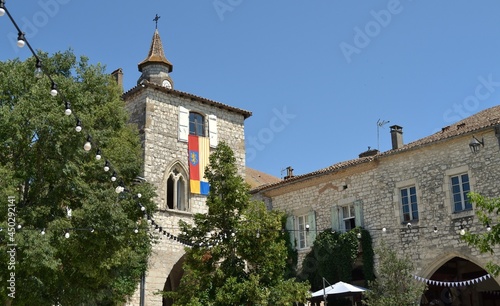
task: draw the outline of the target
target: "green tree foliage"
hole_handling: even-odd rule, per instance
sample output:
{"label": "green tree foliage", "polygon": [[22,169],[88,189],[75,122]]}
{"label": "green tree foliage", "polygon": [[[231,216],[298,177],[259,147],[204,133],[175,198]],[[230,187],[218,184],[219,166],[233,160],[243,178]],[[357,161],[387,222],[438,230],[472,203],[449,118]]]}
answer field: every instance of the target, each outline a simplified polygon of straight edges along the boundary
{"label": "green tree foliage", "polygon": [[408,306],[419,305],[421,297],[426,289],[426,283],[416,281],[412,274],[414,269],[410,258],[399,258],[395,251],[382,242],[380,247],[376,251],[379,257],[378,262],[377,276],[376,280],[369,282],[369,290],[364,293],[363,304],[370,306]]}
{"label": "green tree foliage", "polygon": [[[478,193],[470,192],[468,196],[470,202],[476,204],[476,215],[485,228],[490,228],[484,233],[474,234],[467,232],[463,237],[469,244],[477,248],[482,253],[488,253],[493,254],[494,252],[493,248],[500,244],[500,226],[499,222],[500,220],[499,216],[500,212],[500,198],[487,198]],[[493,262],[486,264],[488,272],[496,276],[500,275],[500,265]]]}
{"label": "green tree foliage", "polygon": [[[11,305],[115,305],[133,293],[141,275],[146,269],[152,241],[147,231],[147,222],[140,222],[144,215],[132,195],[142,194],[140,201],[150,212],[154,210],[152,186],[145,184],[133,184],[140,172],[142,159],[138,132],[128,125],[120,88],[100,65],[90,65],[85,57],[77,60],[71,51],[51,55],[40,54],[45,70],[56,82],[59,90],[71,104],[73,115],[65,116],[65,104],[60,95],[54,97],[50,96],[51,83],[46,75],[39,80],[34,76],[35,58],[24,61],[12,60],[0,63],[0,228],[0,261],[2,265],[0,272],[0,301],[10,293],[6,285],[11,272],[15,273],[15,298]],[[111,172],[103,172],[104,160],[95,159],[97,147],[101,150],[103,156],[109,160],[128,190],[118,195],[115,191],[116,183],[110,181]],[[16,245],[15,270],[7,270],[5,263],[12,259],[6,251],[11,234],[8,221],[14,222],[15,213],[16,232],[14,237]],[[92,136],[93,148],[89,153],[82,149],[88,134]],[[15,210],[8,216],[8,197],[14,197]],[[77,113],[84,129],[81,133],[75,131]],[[70,237],[65,239],[65,232],[69,230]]]}
{"label": "green tree foliage", "polygon": [[282,214],[275,211],[267,212],[264,203],[250,200],[249,189],[242,177],[237,174],[236,162],[231,148],[222,141],[210,157],[210,163],[205,172],[211,187],[207,200],[208,213],[194,215],[194,226],[181,222],[183,233],[182,238],[194,242],[194,247],[186,249],[184,268],[184,274],[177,292],[166,293],[174,299],[176,305],[289,305],[293,302],[305,302],[310,284],[297,282],[293,279],[284,279],[287,256],[287,250],[282,232]]}
{"label": "green tree foliage", "polygon": [[[313,292],[323,288],[323,278],[332,283],[340,281],[350,282],[352,278],[352,268],[357,257],[360,242],[363,250],[363,272],[367,280],[373,280],[373,250],[371,244],[371,237],[368,231],[358,228],[344,233],[333,232],[329,229],[322,232],[316,238],[310,252],[306,256],[303,262],[301,274],[298,276],[302,279],[307,279],[311,283]],[[358,239],[358,234],[362,235]]]}

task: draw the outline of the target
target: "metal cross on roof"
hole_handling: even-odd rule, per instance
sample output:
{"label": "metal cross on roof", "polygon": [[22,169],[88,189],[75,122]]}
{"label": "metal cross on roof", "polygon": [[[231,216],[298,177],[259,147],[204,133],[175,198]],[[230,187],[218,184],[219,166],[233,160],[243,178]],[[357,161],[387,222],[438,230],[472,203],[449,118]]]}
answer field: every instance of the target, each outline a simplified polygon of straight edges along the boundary
{"label": "metal cross on roof", "polygon": [[155,17],[153,20],[153,22],[154,20],[156,24],[156,28],[157,30],[158,20],[159,20],[161,16],[160,17],[157,13]]}

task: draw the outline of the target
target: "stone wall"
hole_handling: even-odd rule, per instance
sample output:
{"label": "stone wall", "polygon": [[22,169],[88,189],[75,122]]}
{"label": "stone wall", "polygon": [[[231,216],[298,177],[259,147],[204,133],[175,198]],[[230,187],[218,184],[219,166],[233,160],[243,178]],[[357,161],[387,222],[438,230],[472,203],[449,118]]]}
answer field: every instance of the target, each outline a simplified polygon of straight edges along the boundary
{"label": "stone wall", "polygon": [[[469,150],[470,135],[455,138],[419,148],[398,153],[380,155],[373,160],[340,170],[334,173],[319,175],[264,190],[256,196],[260,197],[269,197],[274,209],[281,210],[294,215],[312,208],[316,213],[317,232],[331,228],[331,207],[359,201],[363,203],[363,224],[373,237],[375,247],[384,240],[402,255],[408,256],[413,262],[418,276],[429,278],[445,261],[457,256],[467,259],[484,268],[489,260],[495,260],[498,264],[498,258],[488,254],[480,254],[460,239],[459,230],[460,225],[473,232],[484,232],[485,228],[480,224],[473,211],[453,212],[450,196],[449,176],[467,171],[470,179],[471,190],[491,197],[500,195],[498,188],[498,178],[500,174],[500,157],[499,144],[493,130],[483,131],[485,145],[480,152],[474,154]],[[401,218],[399,194],[399,188],[416,184],[418,201],[419,219],[411,222],[411,229]],[[310,249],[299,250],[299,264]],[[495,250],[498,257],[500,249],[497,245]],[[437,232],[433,231],[436,225]]]}
{"label": "stone wall", "polygon": [[[169,233],[176,235],[180,234],[178,223],[181,219],[189,223],[194,213],[205,213],[207,209],[205,203],[206,197],[201,195],[189,194],[189,211],[179,211],[166,209],[166,184],[169,170],[174,163],[181,164],[183,169],[188,173],[188,143],[178,140],[178,130],[179,110],[180,106],[205,115],[217,115],[218,142],[224,141],[233,149],[237,162],[239,173],[244,177],[245,161],[244,130],[244,115],[220,107],[216,107],[189,97],[184,97],[154,88],[146,87],[128,96],[126,103],[127,109],[131,115],[131,122],[138,125],[141,134],[144,153],[143,177],[157,188],[157,196],[156,201],[160,209],[155,215],[155,221]],[[146,277],[146,305],[162,305],[162,297],[153,293],[164,289],[166,280],[172,268],[184,254],[184,246],[178,242],[162,237],[154,247]],[[139,305],[139,291],[130,300],[129,305]]]}

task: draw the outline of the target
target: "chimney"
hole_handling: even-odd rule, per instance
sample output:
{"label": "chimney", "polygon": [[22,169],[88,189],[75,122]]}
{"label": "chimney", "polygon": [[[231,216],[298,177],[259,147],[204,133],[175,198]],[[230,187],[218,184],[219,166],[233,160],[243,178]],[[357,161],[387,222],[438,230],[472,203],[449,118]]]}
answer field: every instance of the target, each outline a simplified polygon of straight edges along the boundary
{"label": "chimney", "polygon": [[403,145],[402,127],[397,125],[392,125],[394,126],[390,126],[390,130],[392,143],[392,149],[398,149],[402,147]]}
{"label": "chimney", "polygon": [[111,73],[111,75],[115,80],[120,87],[123,93],[123,70],[120,68],[117,69]]}
{"label": "chimney", "polygon": [[287,174],[284,178],[285,180],[294,177],[293,172],[293,168],[290,166],[286,168]]}

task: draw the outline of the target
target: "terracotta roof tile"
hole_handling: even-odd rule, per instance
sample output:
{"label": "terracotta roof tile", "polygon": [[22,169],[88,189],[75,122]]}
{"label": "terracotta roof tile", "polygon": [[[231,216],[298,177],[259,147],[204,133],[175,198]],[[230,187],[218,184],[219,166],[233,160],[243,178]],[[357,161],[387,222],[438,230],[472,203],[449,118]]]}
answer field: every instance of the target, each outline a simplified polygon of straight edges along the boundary
{"label": "terracotta roof tile", "polygon": [[500,105],[482,111],[453,124],[442,128],[442,130],[431,135],[420,139],[402,146],[401,148],[387,151],[381,154],[380,156],[385,156],[409,150],[455,137],[467,134],[487,128],[495,126],[500,124]]}
{"label": "terracotta roof tile", "polygon": [[167,66],[169,71],[167,72],[172,72],[174,66],[169,62],[165,56],[164,51],[158,30],[156,29],[153,37],[148,55],[145,60],[138,64],[139,70],[141,72],[144,65],[148,63],[159,63],[163,64]]}
{"label": "terracotta roof tile", "polygon": [[452,138],[500,125],[500,105],[482,111],[478,113],[449,126],[444,127],[441,131],[426,137],[420,139],[403,146],[398,149],[390,150],[374,156],[364,157],[337,163],[329,167],[312,172],[275,183],[261,186],[253,189],[251,192],[256,193],[263,190],[277,187],[284,186],[290,183],[296,182],[313,177],[336,172],[336,171],[372,161],[379,158],[418,148]]}
{"label": "terracotta roof tile", "polygon": [[279,182],[281,179],[277,177],[268,174],[248,167],[246,167],[245,181],[249,184],[251,188],[254,188],[262,186]]}
{"label": "terracotta roof tile", "polygon": [[185,97],[206,104],[224,109],[241,114],[246,119],[251,116],[252,116],[252,112],[241,109],[234,107],[215,101],[205,98],[188,93],[176,90],[163,87],[144,80],[143,85],[138,85],[132,88],[123,94],[122,97],[125,100],[131,95],[142,90],[146,88],[152,88],[166,93],[175,95],[179,97]]}

